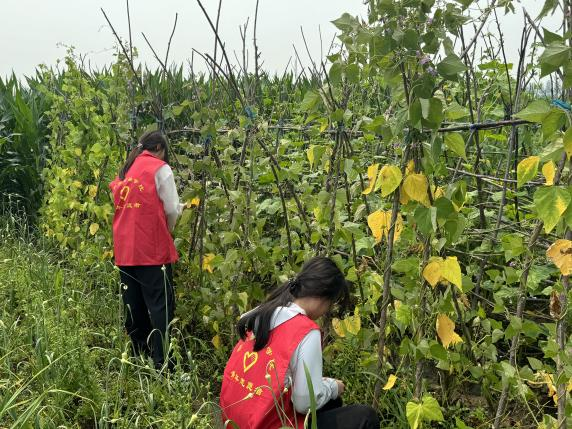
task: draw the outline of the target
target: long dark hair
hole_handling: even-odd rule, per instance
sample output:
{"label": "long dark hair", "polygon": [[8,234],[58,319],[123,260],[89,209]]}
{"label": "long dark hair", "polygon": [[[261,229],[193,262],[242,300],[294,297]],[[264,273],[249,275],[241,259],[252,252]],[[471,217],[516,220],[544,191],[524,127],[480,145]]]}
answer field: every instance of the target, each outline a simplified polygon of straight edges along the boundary
{"label": "long dark hair", "polygon": [[334,303],[339,303],[342,308],[346,307],[349,297],[348,283],[334,261],[326,257],[314,257],[304,264],[301,271],[295,278],[288,281],[272,291],[264,303],[240,319],[237,325],[237,329],[241,339],[245,340],[248,332],[253,331],[255,338],[254,351],[259,351],[267,345],[269,338],[272,315],[277,307],[286,306],[296,298],[311,297],[325,298]]}
{"label": "long dark hair", "polygon": [[148,131],[141,135],[135,148],[133,148],[129,154],[125,163],[119,172],[119,177],[121,180],[125,179],[126,174],[131,167],[136,158],[145,150],[152,152],[157,152],[164,148],[164,161],[169,164],[168,151],[168,144],[165,135],[159,131]]}

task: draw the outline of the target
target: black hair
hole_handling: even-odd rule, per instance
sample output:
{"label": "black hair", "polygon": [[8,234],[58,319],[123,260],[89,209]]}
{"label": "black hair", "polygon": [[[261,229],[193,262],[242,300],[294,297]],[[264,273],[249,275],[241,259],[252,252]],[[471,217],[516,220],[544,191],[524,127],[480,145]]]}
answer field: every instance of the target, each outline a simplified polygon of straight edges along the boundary
{"label": "black hair", "polygon": [[264,303],[244,316],[238,321],[237,330],[242,340],[246,340],[247,332],[252,331],[255,337],[254,351],[259,351],[267,345],[269,339],[271,319],[276,308],[282,306],[286,306],[296,298],[311,297],[325,298],[334,303],[339,303],[343,309],[347,305],[349,298],[349,285],[344,276],[333,260],[326,257],[313,257],[304,264],[301,271],[295,278],[290,280],[273,290]]}
{"label": "black hair", "polygon": [[130,152],[125,163],[119,172],[119,177],[121,180],[125,179],[126,174],[131,167],[136,158],[145,150],[153,152],[157,152],[164,148],[164,161],[169,164],[168,151],[168,144],[165,135],[159,131],[148,131],[141,135],[136,146]]}

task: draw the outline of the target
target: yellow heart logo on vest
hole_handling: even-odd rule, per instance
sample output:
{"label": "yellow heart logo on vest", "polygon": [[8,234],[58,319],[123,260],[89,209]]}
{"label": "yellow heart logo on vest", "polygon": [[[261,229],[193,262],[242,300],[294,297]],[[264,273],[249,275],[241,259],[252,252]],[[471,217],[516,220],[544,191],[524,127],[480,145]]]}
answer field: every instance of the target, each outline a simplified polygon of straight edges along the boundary
{"label": "yellow heart logo on vest", "polygon": [[244,373],[245,373],[254,366],[257,361],[258,357],[258,353],[256,352],[252,352],[246,351],[244,354],[243,359]]}

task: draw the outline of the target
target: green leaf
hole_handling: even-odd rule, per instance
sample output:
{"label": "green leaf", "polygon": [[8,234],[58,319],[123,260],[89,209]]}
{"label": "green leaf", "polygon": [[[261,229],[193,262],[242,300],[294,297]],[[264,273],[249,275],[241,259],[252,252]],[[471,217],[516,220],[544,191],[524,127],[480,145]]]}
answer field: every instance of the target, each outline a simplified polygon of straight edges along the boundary
{"label": "green leaf", "polygon": [[405,48],[411,51],[414,51],[419,49],[419,44],[418,40],[419,38],[419,34],[416,30],[412,29],[409,29],[405,31],[405,32],[402,43]]}
{"label": "green leaf", "polygon": [[303,112],[308,112],[314,110],[317,106],[321,99],[320,95],[317,92],[313,91],[307,91],[301,103],[300,107]]}
{"label": "green leaf", "polygon": [[428,73],[424,73],[426,74],[421,75],[419,79],[417,79],[413,82],[412,89],[413,93],[419,97],[419,98],[423,98],[427,99],[431,98],[435,84],[435,79]]}
{"label": "green leaf", "polygon": [[522,236],[515,234],[505,234],[501,240],[501,244],[505,254],[505,261],[507,262],[516,257],[517,257],[526,251],[526,247],[524,245],[524,241]]}
{"label": "green leaf", "polygon": [[337,84],[341,82],[342,70],[342,65],[338,62],[336,62],[331,65],[329,72],[329,79],[331,84],[333,85]]}
{"label": "green leaf", "polygon": [[463,136],[459,133],[455,132],[449,132],[451,133],[446,133],[444,141],[446,146],[456,154],[466,160],[465,144]]}
{"label": "green leaf", "polygon": [[517,168],[517,189],[523,185],[527,182],[536,177],[540,160],[540,157],[536,156],[531,156],[524,159],[518,163]]}
{"label": "green leaf", "polygon": [[397,272],[400,273],[414,275],[418,275],[419,271],[420,261],[418,257],[409,257],[405,258],[399,259],[392,264],[392,269]]}
{"label": "green leaf", "polygon": [[539,62],[547,64],[555,67],[559,67],[566,63],[570,59],[570,55],[571,49],[570,47],[560,42],[554,42],[547,46],[542,54],[539,58]]}
{"label": "green leaf", "polygon": [[409,108],[409,122],[410,122],[412,126],[416,126],[421,120],[422,114],[421,104],[419,100],[420,99],[415,99],[411,104]]}
{"label": "green leaf", "polygon": [[[545,44],[549,45],[554,42],[562,42],[563,40],[562,36],[556,33],[554,33],[550,31],[543,27],[543,31],[544,41]],[[553,0],[549,0],[547,1],[551,1]]]}
{"label": "green leaf", "polygon": [[428,208],[420,205],[416,209],[414,213],[414,218],[418,229],[421,233],[425,235],[429,235],[434,232],[437,228],[437,207],[432,207]]}
{"label": "green leaf", "polygon": [[411,307],[404,303],[401,303],[397,308],[395,313],[395,317],[397,321],[406,327],[411,323],[412,317],[412,312]]}
{"label": "green leaf", "polygon": [[562,88],[564,89],[568,89],[572,88],[572,60],[568,65],[564,67],[564,78],[562,84]]}
{"label": "green leaf", "polygon": [[465,71],[466,67],[462,61],[460,60],[458,56],[454,54],[450,54],[442,61],[437,65],[437,71],[444,77],[452,80],[456,80],[458,74]]}
{"label": "green leaf", "polygon": [[419,100],[421,107],[422,118],[424,120],[423,124],[428,127],[434,129],[438,128],[443,120],[443,107],[442,102],[437,98],[433,97],[429,99],[421,99]]}
{"label": "green leaf", "polygon": [[432,357],[438,360],[447,360],[448,358],[448,352],[440,343],[436,342],[430,346],[430,353]]}
{"label": "green leaf", "polygon": [[460,119],[469,115],[469,113],[467,109],[458,104],[458,103],[454,101],[445,109],[445,115],[446,119],[453,121]]}
{"label": "green leaf", "polygon": [[341,17],[333,21],[331,21],[339,30],[344,31],[351,31],[359,26],[359,21],[354,17],[347,13],[344,13]]}
{"label": "green leaf", "polygon": [[545,16],[550,12],[554,12],[559,3],[558,0],[546,0],[542,9],[536,20],[539,20]]}
{"label": "green leaf", "polygon": [[542,121],[542,133],[544,142],[549,138],[557,131],[561,129],[565,122],[565,115],[563,111],[559,109],[552,108],[546,117]]}
{"label": "green leaf", "polygon": [[544,366],[542,362],[538,359],[531,357],[527,357],[527,359],[532,369],[536,371],[543,369]]}
{"label": "green leaf", "polygon": [[544,100],[535,100],[522,110],[513,116],[517,118],[533,122],[541,123],[544,119],[550,112],[551,108],[548,102]]}
{"label": "green leaf", "polygon": [[443,421],[443,415],[437,401],[429,395],[425,395],[420,403],[411,401],[406,404],[406,415],[411,429],[417,429],[422,421],[430,422],[433,421]]}
{"label": "green leaf", "polygon": [[537,189],[533,198],[535,210],[539,219],[541,219],[544,223],[545,232],[548,233],[555,227],[563,213],[565,212],[571,200],[571,196],[567,189],[555,186],[551,186],[549,187],[542,187]]}
{"label": "green leaf", "polygon": [[345,72],[346,78],[349,83],[357,84],[360,80],[359,76],[359,72],[360,70],[358,65],[354,63],[347,65]]}

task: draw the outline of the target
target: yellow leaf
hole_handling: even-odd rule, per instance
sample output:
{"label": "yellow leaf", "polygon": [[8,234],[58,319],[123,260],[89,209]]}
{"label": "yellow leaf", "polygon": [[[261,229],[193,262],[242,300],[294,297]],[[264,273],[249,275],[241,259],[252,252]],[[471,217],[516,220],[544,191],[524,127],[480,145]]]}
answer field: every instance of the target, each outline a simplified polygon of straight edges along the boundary
{"label": "yellow leaf", "polygon": [[400,189],[400,204],[402,205],[406,205],[411,199],[407,193],[403,185],[402,185]]}
{"label": "yellow leaf", "polygon": [[386,218],[386,212],[379,210],[374,212],[369,215],[367,220],[368,224],[377,243],[379,243],[381,240],[387,225]]}
{"label": "yellow leaf", "polygon": [[345,337],[345,331],[341,322],[340,319],[336,318],[333,318],[332,321],[332,326],[337,335],[341,337]]}
{"label": "yellow leaf", "polygon": [[93,185],[90,185],[88,188],[88,193],[91,198],[95,198],[95,197],[97,193],[97,186]]}
{"label": "yellow leaf", "polygon": [[410,174],[414,173],[415,163],[414,165],[414,160],[409,160],[406,166],[406,176]]}
{"label": "yellow leaf", "polygon": [[316,147],[312,145],[310,148],[308,148],[306,152],[308,160],[309,160],[310,166],[312,169],[314,166],[315,157],[314,154],[314,147]]}
{"label": "yellow leaf", "polygon": [[75,155],[79,157],[80,155],[81,157],[82,152],[81,148],[76,147],[74,150]]}
{"label": "yellow leaf", "polygon": [[346,317],[344,320],[344,324],[347,332],[352,333],[350,334],[356,335],[358,334],[361,328],[361,320],[359,312],[359,307],[356,306],[354,311],[354,315]]}
{"label": "yellow leaf", "polygon": [[211,339],[212,343],[217,351],[218,350],[219,350],[221,346],[221,340],[219,335],[217,334]]}
{"label": "yellow leaf", "polygon": [[442,187],[437,187],[433,186],[433,199],[436,200],[439,198],[444,196],[444,191]]}
{"label": "yellow leaf", "polygon": [[186,208],[198,207],[200,204],[200,199],[199,197],[195,197],[193,198],[185,204]]}
{"label": "yellow leaf", "polygon": [[463,342],[462,338],[455,332],[455,324],[447,315],[443,314],[438,314],[436,322],[436,327],[437,333],[444,347],[447,348],[451,345],[454,345],[458,343]]}
{"label": "yellow leaf", "polygon": [[536,156],[531,156],[524,159],[518,163],[517,168],[517,188],[522,186],[527,182],[535,177],[538,171],[538,164],[539,166],[540,157]]}
{"label": "yellow leaf", "polygon": [[[404,225],[402,217],[400,213],[398,213],[397,216],[395,225],[394,236],[394,240],[392,241],[396,242],[399,238],[403,229]],[[390,216],[390,214],[388,211],[388,215]]]}
{"label": "yellow leaf", "polygon": [[95,223],[92,223],[89,228],[89,231],[91,235],[95,235],[99,229],[99,224]]}
{"label": "yellow leaf", "polygon": [[102,259],[111,259],[113,256],[113,252],[112,250],[108,250],[102,253]]}
{"label": "yellow leaf", "polygon": [[[388,238],[388,233],[390,228],[391,216],[391,211],[385,211],[379,210],[368,215],[368,224],[377,243],[381,241],[382,237]],[[396,220],[394,234],[394,242],[398,240],[403,229],[403,220],[400,214],[398,212]]]}
{"label": "yellow leaf", "polygon": [[394,386],[397,379],[397,377],[393,374],[391,374],[388,378],[388,380],[384,387],[383,386],[383,390],[390,390]]}
{"label": "yellow leaf", "polygon": [[455,285],[462,291],[462,279],[461,268],[457,260],[457,257],[447,257],[442,263],[441,276],[446,280]]}
{"label": "yellow leaf", "polygon": [[384,165],[379,173],[378,179],[381,184],[381,193],[383,198],[389,195],[398,187],[401,182],[402,178],[402,174],[399,168],[395,166],[391,165]]}
{"label": "yellow leaf", "polygon": [[403,188],[407,194],[410,199],[423,203],[427,201],[428,182],[426,176],[420,173],[414,173],[409,175],[404,179],[403,184]]}
{"label": "yellow leaf", "polygon": [[320,207],[318,206],[313,209],[313,213],[317,221],[320,222],[322,218],[321,213],[322,215],[322,211]]}
{"label": "yellow leaf", "polygon": [[572,127],[569,127],[564,134],[562,140],[563,140],[563,144],[565,151],[567,154],[569,159],[571,158],[572,154]]}
{"label": "yellow leaf", "polygon": [[345,318],[341,320],[336,318],[332,319],[332,325],[335,332],[341,337],[345,337],[347,333],[354,335],[358,334],[361,328],[361,321],[358,307],[356,307],[353,315]]}
{"label": "yellow leaf", "polygon": [[563,275],[572,275],[572,241],[563,239],[559,239],[551,245],[548,249],[546,253],[547,255],[552,261],[560,270]]}
{"label": "yellow leaf", "polygon": [[444,259],[438,258],[432,259],[425,267],[423,271],[423,276],[428,283],[434,288],[439,282],[447,281],[457,286],[462,292],[462,275],[460,266],[456,257],[448,257]]}
{"label": "yellow leaf", "polygon": [[402,304],[402,301],[398,300],[394,300],[394,301],[393,305],[395,310],[398,310]]}
{"label": "yellow leaf", "polygon": [[557,404],[557,400],[558,398],[557,394],[557,390],[554,384],[554,380],[553,375],[542,371],[541,374],[544,383],[547,385],[548,389],[548,396],[551,396],[553,399],[555,404]]}
{"label": "yellow leaf", "polygon": [[72,184],[75,188],[79,189],[82,188],[82,184],[81,182],[76,180],[77,181],[73,181]]}
{"label": "yellow leaf", "polygon": [[423,276],[428,283],[433,287],[437,285],[441,279],[442,262],[443,261],[439,258],[428,263],[425,267],[423,271]]}
{"label": "yellow leaf", "polygon": [[551,186],[554,184],[555,170],[555,165],[553,161],[548,161],[550,162],[545,163],[542,168],[542,172],[546,180],[545,185],[547,186]]}
{"label": "yellow leaf", "polygon": [[215,257],[215,255],[211,253],[207,254],[206,253],[203,257],[202,270],[210,272],[208,273],[213,273],[214,268],[211,264],[211,263]]}
{"label": "yellow leaf", "polygon": [[370,193],[374,190],[378,176],[379,164],[374,164],[370,166],[369,165],[367,173],[369,180],[369,186],[361,193],[366,195]]}

